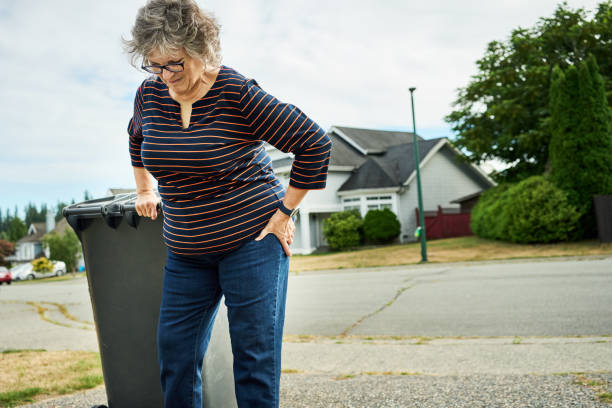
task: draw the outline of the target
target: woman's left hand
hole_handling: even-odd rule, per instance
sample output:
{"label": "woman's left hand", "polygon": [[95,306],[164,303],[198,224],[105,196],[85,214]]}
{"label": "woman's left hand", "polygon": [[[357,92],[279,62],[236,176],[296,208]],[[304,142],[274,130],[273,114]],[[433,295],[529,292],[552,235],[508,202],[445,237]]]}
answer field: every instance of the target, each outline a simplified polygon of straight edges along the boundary
{"label": "woman's left hand", "polygon": [[293,241],[295,226],[293,220],[279,210],[277,210],[266,225],[259,235],[255,240],[260,240],[270,233],[274,234],[279,240],[287,256],[291,256],[291,252],[289,246]]}

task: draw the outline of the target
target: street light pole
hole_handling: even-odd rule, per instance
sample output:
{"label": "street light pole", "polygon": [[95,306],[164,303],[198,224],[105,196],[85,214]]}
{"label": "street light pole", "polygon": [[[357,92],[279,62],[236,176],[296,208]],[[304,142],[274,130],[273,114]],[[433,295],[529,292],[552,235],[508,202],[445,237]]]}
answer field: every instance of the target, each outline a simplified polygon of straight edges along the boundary
{"label": "street light pole", "polygon": [[414,87],[409,88],[411,96],[411,101],[413,125],[413,146],[415,161],[417,184],[418,195],[419,217],[420,230],[419,232],[421,244],[421,248],[422,262],[427,262],[427,251],[426,234],[424,218],[422,195],[422,191],[420,175],[420,164],[418,144],[416,130],[414,107],[413,92],[417,89]]}

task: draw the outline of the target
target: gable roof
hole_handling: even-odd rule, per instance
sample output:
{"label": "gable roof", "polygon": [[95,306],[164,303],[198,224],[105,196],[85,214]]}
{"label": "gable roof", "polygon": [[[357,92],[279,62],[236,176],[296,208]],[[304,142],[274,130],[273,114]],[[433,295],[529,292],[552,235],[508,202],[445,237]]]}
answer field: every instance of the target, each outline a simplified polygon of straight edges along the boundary
{"label": "gable roof", "polygon": [[332,142],[332,146],[330,154],[330,159],[329,166],[346,166],[357,167],[364,163],[366,156],[360,152],[335,133],[330,131],[329,135]]}
{"label": "gable roof", "polygon": [[[399,145],[391,146],[382,155],[372,155],[368,156],[364,163],[342,184],[338,191],[342,191],[369,188],[397,187],[403,184],[416,169],[414,157],[414,143],[405,143]],[[440,138],[425,140],[422,139],[417,142],[419,149],[419,158],[421,162],[433,148],[445,138]]]}
{"label": "gable roof", "polygon": [[[341,126],[332,126],[329,133],[335,133],[362,154],[383,154],[389,147],[413,142],[414,133],[410,132],[378,130],[370,129],[356,128]],[[425,139],[417,136],[418,142]]]}
{"label": "gable roof", "polygon": [[[352,173],[337,191],[392,187],[398,187],[409,184],[414,177],[416,168],[414,157],[414,133],[410,132],[376,130],[338,126],[332,126],[328,132],[332,145],[329,164],[329,171],[347,171],[352,169]],[[447,138],[424,139],[417,135],[417,141],[421,166],[430,157],[442,149],[446,155],[461,156],[460,152],[450,144]],[[473,176],[486,186],[496,185],[482,170],[473,164],[466,165],[462,169]],[[294,159],[289,155],[285,155],[273,160],[273,169],[289,169]]]}
{"label": "gable roof", "polygon": [[46,222],[35,222],[30,224],[30,227],[28,228],[28,232],[34,230],[32,234],[28,234],[17,241],[17,243],[35,242],[39,241],[46,232]]}

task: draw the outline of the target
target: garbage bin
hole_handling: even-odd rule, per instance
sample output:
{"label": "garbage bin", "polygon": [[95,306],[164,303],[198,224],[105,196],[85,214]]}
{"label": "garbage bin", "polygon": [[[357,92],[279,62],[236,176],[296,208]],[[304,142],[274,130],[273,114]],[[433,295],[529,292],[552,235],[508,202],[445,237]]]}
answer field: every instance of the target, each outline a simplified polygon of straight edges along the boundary
{"label": "garbage bin", "polygon": [[596,195],[594,198],[594,204],[597,223],[598,234],[600,241],[604,243],[608,242],[612,242],[612,195]]}
{"label": "garbage bin", "polygon": [[[163,274],[167,251],[162,239],[162,210],[156,220],[138,216],[134,208],[136,193],[129,193],[81,202],[64,208],[63,214],[80,239],[82,246],[90,295],[96,327],[109,408],[148,408],[163,407],[157,355],[156,336],[162,290]],[[203,367],[203,408],[236,408],[232,367],[233,361],[228,329],[227,312],[222,301],[214,326]]]}

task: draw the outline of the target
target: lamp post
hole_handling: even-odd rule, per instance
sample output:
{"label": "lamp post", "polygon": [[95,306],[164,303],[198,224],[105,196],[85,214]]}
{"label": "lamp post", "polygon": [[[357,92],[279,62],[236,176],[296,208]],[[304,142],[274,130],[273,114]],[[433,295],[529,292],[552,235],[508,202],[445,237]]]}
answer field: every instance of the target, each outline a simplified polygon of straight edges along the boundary
{"label": "lamp post", "polygon": [[420,164],[418,144],[416,129],[414,107],[413,93],[416,89],[416,87],[409,88],[411,96],[411,101],[413,125],[413,146],[415,161],[417,184],[418,195],[419,217],[420,228],[419,232],[421,244],[421,248],[422,262],[427,262],[427,251],[426,234],[424,218],[422,195],[422,191],[420,175]]}

